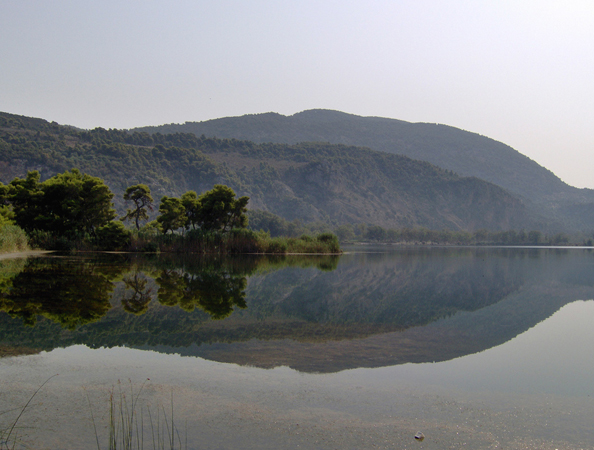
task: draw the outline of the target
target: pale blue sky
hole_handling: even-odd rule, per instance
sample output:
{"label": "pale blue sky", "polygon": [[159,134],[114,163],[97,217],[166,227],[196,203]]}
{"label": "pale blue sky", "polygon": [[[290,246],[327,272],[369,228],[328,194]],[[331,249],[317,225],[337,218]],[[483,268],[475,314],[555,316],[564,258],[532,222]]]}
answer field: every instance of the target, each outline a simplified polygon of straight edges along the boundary
{"label": "pale blue sky", "polygon": [[594,173],[591,162],[594,148],[594,1],[502,0],[304,1],[242,0],[178,1],[0,0],[0,110],[87,128],[121,128],[212,119],[220,117],[272,111],[288,115],[311,108],[335,109],[354,114],[389,117],[414,122],[435,122],[455,126],[503,141],[546,167],[574,186],[594,188]]}

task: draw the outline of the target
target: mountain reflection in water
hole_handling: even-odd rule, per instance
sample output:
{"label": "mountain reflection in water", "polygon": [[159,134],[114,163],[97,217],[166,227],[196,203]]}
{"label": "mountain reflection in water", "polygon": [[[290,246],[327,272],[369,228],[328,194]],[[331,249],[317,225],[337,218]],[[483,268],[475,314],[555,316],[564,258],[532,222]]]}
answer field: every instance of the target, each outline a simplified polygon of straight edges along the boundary
{"label": "mountain reflection in water", "polygon": [[264,367],[286,365],[302,371],[329,372],[358,367],[374,367],[413,362],[442,361],[497,346],[540,322],[571,301],[594,297],[593,256],[590,250],[569,249],[411,248],[356,248],[345,256],[275,257],[249,256],[226,258],[176,258],[170,255],[68,255],[0,261],[0,350],[40,351],[82,343],[92,348],[126,346]]}

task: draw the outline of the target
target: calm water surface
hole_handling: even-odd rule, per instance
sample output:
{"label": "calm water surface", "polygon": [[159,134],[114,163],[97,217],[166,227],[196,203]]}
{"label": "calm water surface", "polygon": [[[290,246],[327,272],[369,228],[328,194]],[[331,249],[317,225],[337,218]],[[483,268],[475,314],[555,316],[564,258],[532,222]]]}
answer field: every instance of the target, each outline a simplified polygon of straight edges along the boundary
{"label": "calm water surface", "polygon": [[[354,247],[341,257],[190,259],[120,255],[54,256],[0,261],[0,409],[0,431],[8,428],[37,386],[57,373],[38,393],[18,423],[18,445],[40,448],[98,448],[108,448],[109,395],[128,406],[135,397],[139,430],[144,429],[144,448],[154,448],[152,435],[173,417],[184,449],[219,449],[526,448],[553,449],[594,448],[594,326],[594,253],[587,249],[410,248]],[[412,438],[418,430],[426,436],[422,443]]]}

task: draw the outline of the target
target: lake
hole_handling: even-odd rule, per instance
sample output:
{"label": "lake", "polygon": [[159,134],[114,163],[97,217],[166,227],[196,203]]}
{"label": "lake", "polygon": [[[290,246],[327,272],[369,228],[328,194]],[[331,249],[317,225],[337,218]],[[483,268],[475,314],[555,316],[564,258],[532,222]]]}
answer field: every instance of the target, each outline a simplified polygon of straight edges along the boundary
{"label": "lake", "polygon": [[[341,256],[240,257],[218,258],[112,254],[49,255],[0,260],[0,448],[10,432],[10,445],[41,449],[108,448],[110,428],[120,443],[123,431],[131,431],[133,448],[244,449],[563,449],[594,448],[594,300],[594,251],[583,248],[454,248],[384,246],[352,246]],[[47,380],[28,406],[11,432],[10,428],[33,393]],[[117,421],[110,425],[110,407]],[[422,431],[424,441],[413,438]]]}

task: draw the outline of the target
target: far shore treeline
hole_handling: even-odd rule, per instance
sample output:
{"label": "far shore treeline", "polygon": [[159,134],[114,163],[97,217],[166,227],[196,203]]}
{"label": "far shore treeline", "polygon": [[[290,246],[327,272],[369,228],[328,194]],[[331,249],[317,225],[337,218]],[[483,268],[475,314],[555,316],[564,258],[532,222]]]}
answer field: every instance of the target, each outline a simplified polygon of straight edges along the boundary
{"label": "far shore treeline", "polygon": [[[123,217],[118,218],[113,203],[114,195],[102,179],[72,169],[41,182],[38,171],[29,171],[25,178],[15,178],[8,185],[0,184],[0,226],[3,232],[3,251],[19,251],[27,248],[27,241],[35,248],[63,250],[110,250],[151,252],[234,253],[340,253],[338,238],[333,233],[321,233],[316,236],[304,235],[297,238],[270,237],[268,233],[247,229],[248,222],[247,211],[248,197],[236,198],[235,192],[227,186],[215,185],[213,189],[199,194],[190,190],[179,198],[164,196],[160,200],[157,218],[149,223],[150,214],[155,208],[150,188],[142,183],[128,187],[122,197],[130,206]],[[124,226],[124,220],[133,223],[131,229]]]}

